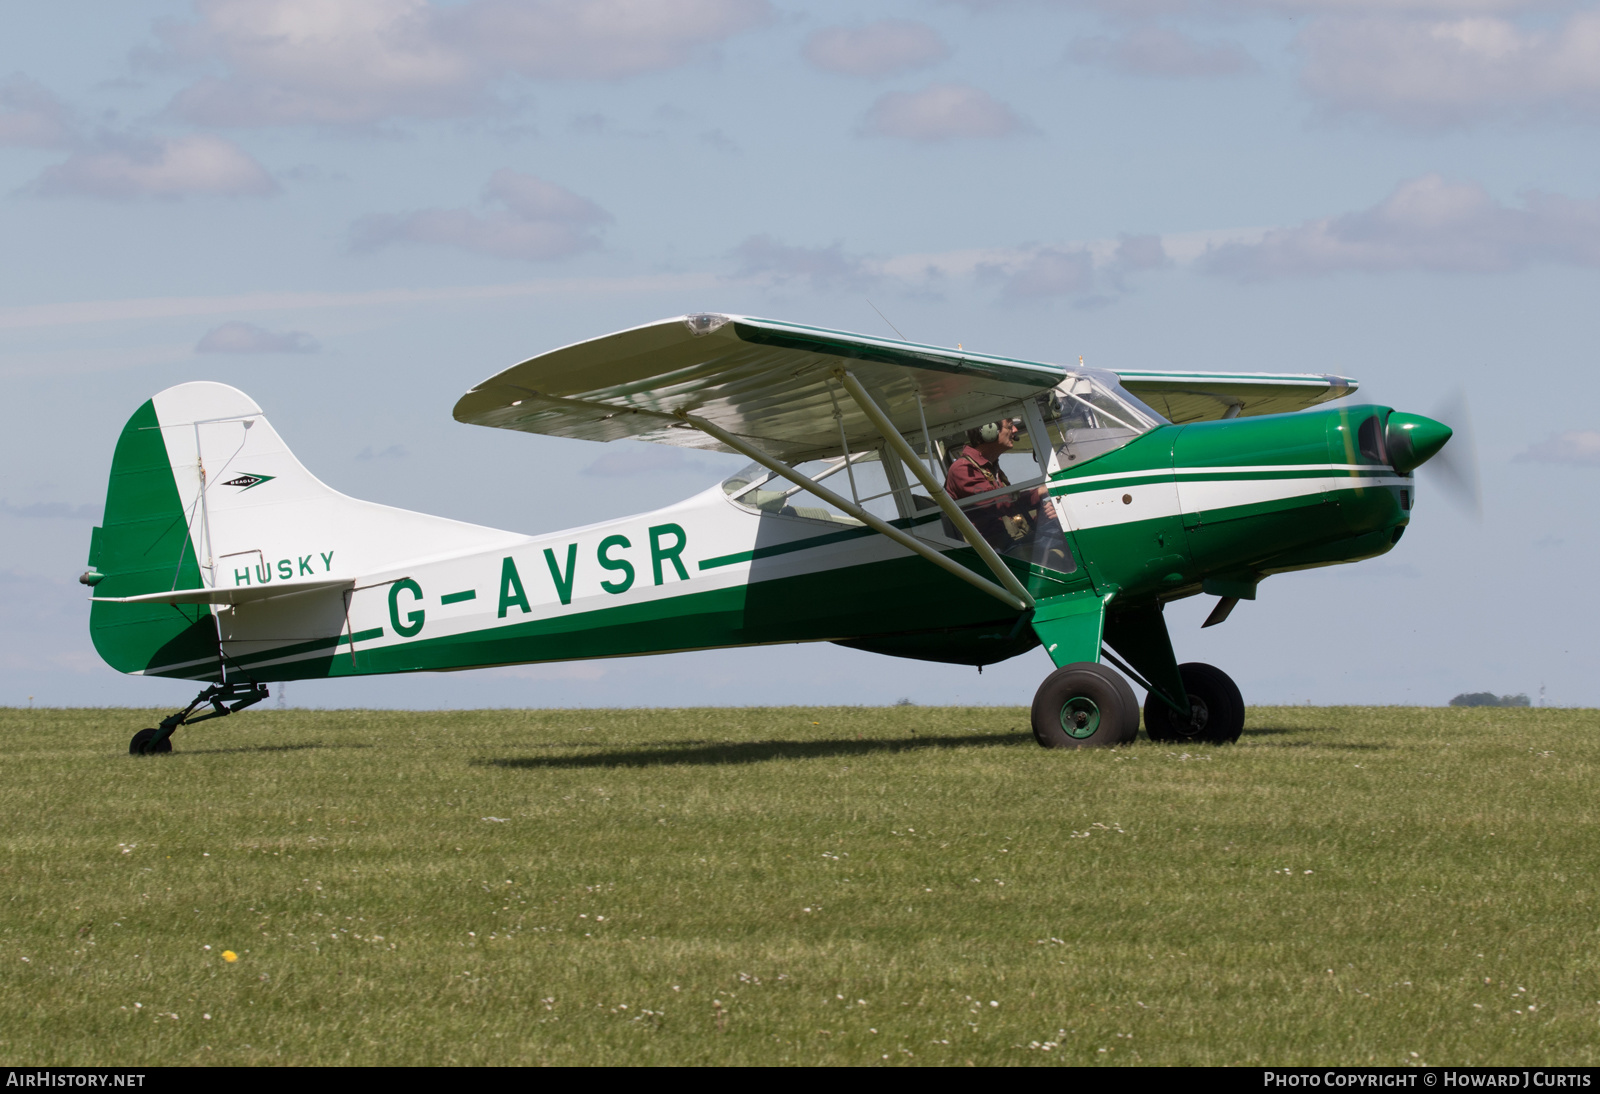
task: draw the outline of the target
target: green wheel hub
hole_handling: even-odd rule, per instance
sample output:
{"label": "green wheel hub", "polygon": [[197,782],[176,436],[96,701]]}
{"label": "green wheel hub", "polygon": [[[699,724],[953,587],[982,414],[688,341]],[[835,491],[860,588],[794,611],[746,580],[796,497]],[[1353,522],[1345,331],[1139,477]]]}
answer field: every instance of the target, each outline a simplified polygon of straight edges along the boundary
{"label": "green wheel hub", "polygon": [[1061,709],[1060,720],[1063,731],[1076,740],[1091,737],[1099,729],[1101,717],[1100,710],[1093,700],[1085,696],[1075,696],[1067,701]]}

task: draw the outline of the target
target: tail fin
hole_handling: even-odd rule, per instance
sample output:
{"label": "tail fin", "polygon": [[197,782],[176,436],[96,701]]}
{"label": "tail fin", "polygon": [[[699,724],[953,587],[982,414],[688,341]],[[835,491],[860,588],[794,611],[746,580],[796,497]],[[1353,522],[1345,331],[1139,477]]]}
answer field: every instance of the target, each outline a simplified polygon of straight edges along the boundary
{"label": "tail fin", "polygon": [[[115,448],[102,525],[92,531],[88,577],[100,574],[93,587],[96,598],[120,597],[201,585],[198,560],[192,548],[187,515],[173,473],[154,399],[145,402],[127,422]],[[104,661],[121,672],[138,672],[155,665],[202,663],[216,660],[216,629],[205,605],[119,604],[96,602],[91,607],[91,637]]]}
{"label": "tail fin", "polygon": [[523,537],[349,498],[325,485],[300,464],[248,395],[214,382],[193,382],[166,389],[141,406],[124,427],[113,458],[103,526],[93,532],[90,560],[95,599],[90,630],[100,656],[119,671],[211,679],[218,677],[218,633],[211,606],[192,596],[151,603],[110,603],[111,598],[139,597],[185,590],[251,590],[253,596],[264,586],[322,586],[422,560],[488,548]]}

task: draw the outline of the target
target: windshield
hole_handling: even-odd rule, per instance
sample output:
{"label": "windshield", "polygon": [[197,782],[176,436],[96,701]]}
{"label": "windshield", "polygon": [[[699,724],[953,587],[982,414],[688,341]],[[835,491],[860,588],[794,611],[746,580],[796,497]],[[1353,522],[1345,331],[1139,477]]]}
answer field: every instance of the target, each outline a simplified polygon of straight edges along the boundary
{"label": "windshield", "polygon": [[1074,373],[1051,391],[1039,397],[1038,404],[1059,464],[1062,468],[1091,459],[1121,447],[1151,429],[1167,423],[1166,419],[1123,388],[1115,374],[1098,370],[1085,369]]}

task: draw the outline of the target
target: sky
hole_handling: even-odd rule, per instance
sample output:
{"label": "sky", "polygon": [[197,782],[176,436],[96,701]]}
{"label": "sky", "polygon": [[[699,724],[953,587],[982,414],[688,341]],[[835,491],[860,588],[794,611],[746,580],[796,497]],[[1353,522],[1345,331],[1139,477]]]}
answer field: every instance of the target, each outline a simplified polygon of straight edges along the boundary
{"label": "sky", "polygon": [[[1212,662],[1235,677],[1248,703],[1443,704],[1459,692],[1527,693],[1554,706],[1600,706],[1594,560],[1600,475],[1600,8],[1535,0],[545,0],[126,0],[118,2],[9,5],[0,50],[0,452],[0,706],[183,705],[193,685],[120,676],[100,661],[89,639],[82,573],[120,427],[148,396],[185,380],[216,379],[247,391],[311,471],[348,495],[533,534],[644,511],[697,493],[742,460],[539,437],[454,423],[452,403],[477,381],[543,350],[688,311],[743,313],[1030,359],[1116,368],[1331,372],[1360,379],[1359,400],[1468,421],[1483,491],[1477,513],[1423,469],[1411,528],[1392,553],[1364,563],[1272,578],[1221,627],[1199,630],[1213,598],[1196,596],[1166,611],[1179,659]],[[978,673],[817,644],[288,685],[288,706],[531,707],[922,703],[1027,704],[1051,665],[1040,650]]]}

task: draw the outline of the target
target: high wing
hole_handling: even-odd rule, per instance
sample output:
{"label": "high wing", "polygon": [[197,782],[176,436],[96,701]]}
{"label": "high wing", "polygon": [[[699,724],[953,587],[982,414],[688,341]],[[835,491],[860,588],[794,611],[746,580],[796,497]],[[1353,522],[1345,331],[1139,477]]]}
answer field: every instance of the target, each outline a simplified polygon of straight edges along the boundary
{"label": "high wing", "polygon": [[461,422],[597,441],[630,438],[685,447],[729,451],[728,447],[676,416],[686,412],[755,443],[780,460],[797,462],[841,450],[840,424],[851,445],[881,443],[878,431],[838,384],[834,370],[849,369],[871,393],[903,434],[920,433],[924,417],[929,428],[972,420],[1059,384],[1067,372],[1056,366],[739,316],[694,315],[669,319],[547,352],[513,367],[476,386],[457,402],[453,414]]}
{"label": "high wing", "polygon": [[[477,385],[459,400],[452,413],[461,422],[599,442],[628,438],[697,449],[734,450],[683,417],[689,415],[758,445],[773,457],[792,463],[839,452],[842,439],[853,449],[881,444],[881,432],[841,387],[838,371],[851,372],[902,435],[919,435],[925,426],[936,435],[987,418],[1008,405],[1058,385],[1072,370],[1053,365],[742,316],[699,314],[668,319],[549,351],[510,368]],[[1123,372],[1124,385],[1176,422],[1300,409],[1354,391],[1355,382],[1328,376]]]}
{"label": "high wing", "polygon": [[1309,374],[1170,372],[1129,370],[1117,372],[1125,388],[1174,423],[1181,423],[1297,411],[1352,394],[1359,386],[1355,380],[1335,375]]}

